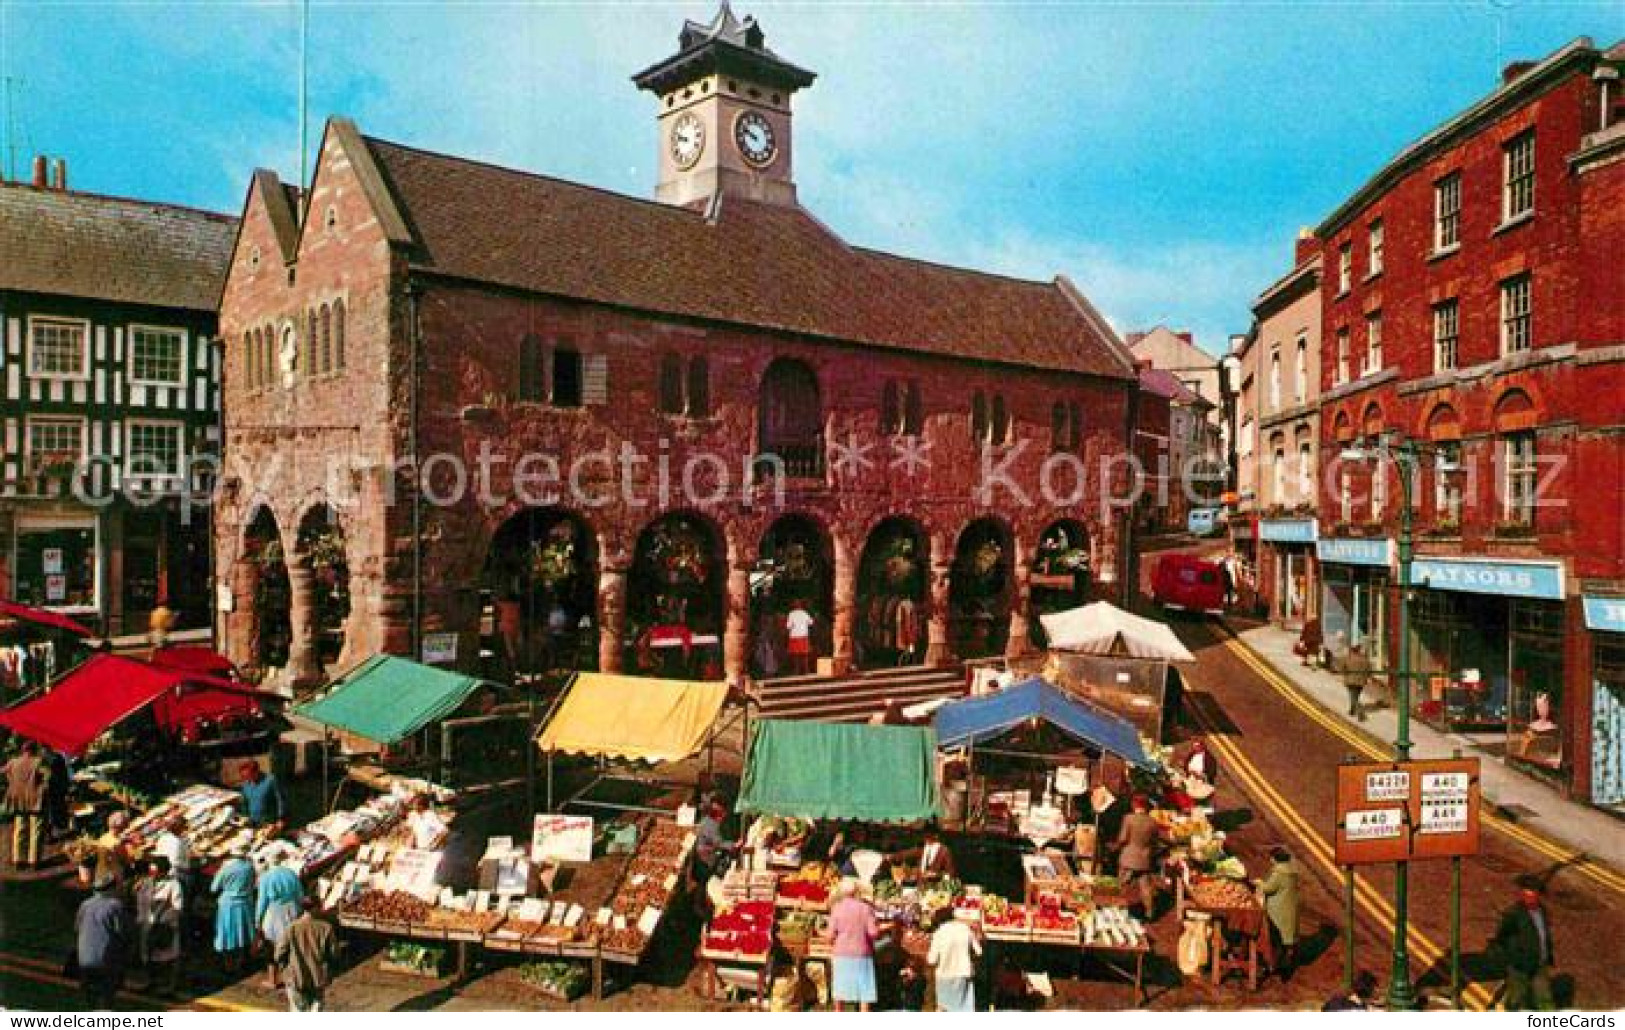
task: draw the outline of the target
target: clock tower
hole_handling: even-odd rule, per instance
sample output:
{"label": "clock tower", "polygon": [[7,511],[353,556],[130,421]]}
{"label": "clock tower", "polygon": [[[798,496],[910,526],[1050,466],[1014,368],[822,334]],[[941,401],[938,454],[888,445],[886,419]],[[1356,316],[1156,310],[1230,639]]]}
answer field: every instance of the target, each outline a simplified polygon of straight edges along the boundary
{"label": "clock tower", "polygon": [[666,203],[685,206],[702,204],[724,193],[785,205],[797,203],[792,175],[791,96],[812,83],[815,75],[783,60],[766,47],[764,33],[753,17],[737,19],[726,0],[709,25],[686,21],[680,35],[678,53],[633,76],[634,84],[659,98],[659,181],[655,197]]}

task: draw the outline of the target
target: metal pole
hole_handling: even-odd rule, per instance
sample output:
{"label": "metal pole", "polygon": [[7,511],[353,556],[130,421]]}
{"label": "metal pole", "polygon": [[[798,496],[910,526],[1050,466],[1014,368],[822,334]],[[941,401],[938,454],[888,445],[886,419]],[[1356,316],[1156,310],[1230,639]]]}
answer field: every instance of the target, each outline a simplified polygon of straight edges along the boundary
{"label": "metal pole", "polygon": [[527,783],[526,796],[528,814],[535,814],[535,771],[537,743],[534,737],[536,730],[535,707],[535,683],[530,683],[526,685],[527,691],[527,722],[523,745],[526,751]]}
{"label": "metal pole", "polygon": [[[1398,683],[1395,690],[1397,727],[1395,746],[1396,760],[1404,762],[1411,759],[1410,714],[1411,697],[1409,599],[1413,550],[1412,487],[1411,475],[1415,466],[1416,450],[1410,440],[1400,440],[1391,455],[1399,474],[1402,499],[1398,561]],[[1409,1010],[1416,1008],[1417,998],[1411,978],[1408,950],[1408,861],[1396,862],[1392,969],[1387,1001],[1390,1010]]]}
{"label": "metal pole", "polygon": [[1456,1010],[1462,1010],[1461,967],[1461,890],[1462,858],[1456,855],[1452,860],[1451,907],[1451,994],[1453,1006]]}
{"label": "metal pole", "polygon": [[1355,970],[1355,874],[1354,869],[1352,865],[1344,867],[1345,891],[1344,964],[1343,986],[1346,992],[1352,993],[1354,984]]}

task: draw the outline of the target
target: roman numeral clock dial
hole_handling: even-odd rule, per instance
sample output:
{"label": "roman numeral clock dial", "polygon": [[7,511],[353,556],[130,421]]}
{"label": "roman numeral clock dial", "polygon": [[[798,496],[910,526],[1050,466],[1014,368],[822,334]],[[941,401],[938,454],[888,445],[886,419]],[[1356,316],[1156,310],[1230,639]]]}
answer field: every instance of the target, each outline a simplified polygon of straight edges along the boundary
{"label": "roman numeral clock dial", "polygon": [[703,123],[693,113],[684,113],[673,123],[670,138],[670,145],[672,157],[679,168],[685,170],[692,168],[704,151],[705,139],[705,131]]}
{"label": "roman numeral clock dial", "polygon": [[736,119],[734,127],[735,142],[740,152],[747,162],[758,167],[764,167],[773,161],[777,152],[777,142],[772,126],[765,117],[754,111],[746,111]]}

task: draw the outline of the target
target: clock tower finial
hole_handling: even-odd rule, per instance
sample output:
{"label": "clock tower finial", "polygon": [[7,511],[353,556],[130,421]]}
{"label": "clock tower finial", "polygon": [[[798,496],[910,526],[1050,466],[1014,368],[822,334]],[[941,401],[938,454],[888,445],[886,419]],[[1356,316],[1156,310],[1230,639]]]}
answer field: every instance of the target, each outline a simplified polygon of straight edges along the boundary
{"label": "clock tower finial", "polygon": [[657,199],[677,205],[694,205],[724,192],[787,205],[797,203],[791,171],[791,96],[811,84],[816,76],[781,58],[766,46],[764,32],[753,17],[737,18],[728,1],[724,0],[710,23],[685,22],[679,35],[677,53],[633,76],[635,85],[659,97],[660,169]]}

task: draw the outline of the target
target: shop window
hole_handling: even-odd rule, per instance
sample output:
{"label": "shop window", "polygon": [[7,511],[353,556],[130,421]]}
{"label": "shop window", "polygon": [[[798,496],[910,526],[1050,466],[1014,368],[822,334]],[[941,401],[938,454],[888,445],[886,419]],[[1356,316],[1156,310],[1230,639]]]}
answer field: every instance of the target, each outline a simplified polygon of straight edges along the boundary
{"label": "shop window", "polygon": [[94,610],[97,606],[96,584],[97,544],[95,527],[90,524],[66,526],[29,526],[25,524],[15,532],[15,567],[13,571],[13,597],[20,603],[36,606]]}
{"label": "shop window", "polygon": [[1517,760],[1556,770],[1564,764],[1564,676],[1563,647],[1564,611],[1561,604],[1512,601],[1509,670],[1508,755]]}
{"label": "shop window", "polygon": [[132,325],[129,330],[130,348],[130,375],[133,382],[167,385],[182,385],[185,362],[185,333],[181,330]]}
{"label": "shop window", "polygon": [[1517,526],[1532,526],[1534,522],[1538,473],[1536,440],[1533,432],[1520,432],[1506,435],[1503,439],[1503,516],[1507,523]]}

